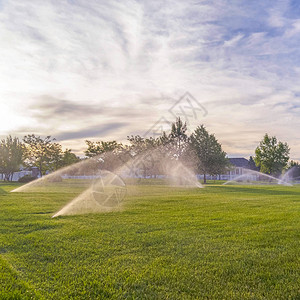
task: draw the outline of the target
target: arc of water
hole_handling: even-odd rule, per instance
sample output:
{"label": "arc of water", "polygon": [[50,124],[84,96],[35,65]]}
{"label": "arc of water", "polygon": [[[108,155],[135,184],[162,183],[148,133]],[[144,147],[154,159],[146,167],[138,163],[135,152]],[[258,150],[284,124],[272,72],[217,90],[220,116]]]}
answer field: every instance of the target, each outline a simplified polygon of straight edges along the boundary
{"label": "arc of water", "polygon": [[295,177],[292,175],[296,175],[294,173],[297,169],[299,167],[295,166],[293,167],[283,174],[280,178],[282,180],[287,182],[295,180],[299,178],[300,176]]}
{"label": "arc of water", "polygon": [[239,180],[249,177],[249,175],[255,175],[260,176],[271,179],[277,182],[277,184],[279,184],[287,186],[291,186],[293,185],[279,178],[274,177],[270,175],[262,173],[257,171],[245,169],[243,169],[243,171],[244,173],[238,176],[231,180],[226,181],[223,185],[226,185]]}

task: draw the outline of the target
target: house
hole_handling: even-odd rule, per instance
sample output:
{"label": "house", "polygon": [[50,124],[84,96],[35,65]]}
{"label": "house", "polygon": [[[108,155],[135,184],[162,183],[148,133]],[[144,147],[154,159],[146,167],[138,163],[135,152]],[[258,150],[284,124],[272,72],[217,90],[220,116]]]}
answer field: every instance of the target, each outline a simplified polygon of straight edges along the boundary
{"label": "house", "polygon": [[[232,166],[229,171],[225,174],[215,175],[211,175],[207,174],[206,177],[209,180],[232,180],[239,176],[244,174],[247,170],[251,169],[251,166],[246,158],[229,158],[230,163]],[[199,174],[198,173],[197,178],[201,180],[203,179],[203,174]],[[256,178],[252,179],[255,180],[255,179]]]}
{"label": "house", "polygon": [[232,168],[226,173],[228,174],[221,174],[219,177],[220,180],[232,180],[239,176],[243,175],[247,169],[251,169],[249,162],[250,161],[245,158],[229,158],[230,164],[231,162]]}
{"label": "house", "polygon": [[232,170],[229,171],[229,175],[233,175],[234,176],[238,175],[238,176],[243,174],[243,169],[250,169],[249,165],[249,161],[247,159],[243,158],[229,158],[229,160],[232,166],[233,166]]}
{"label": "house", "polygon": [[[16,172],[14,172],[12,178],[9,180],[14,181],[18,181],[18,180],[26,175],[31,176],[37,178],[41,177],[40,174],[39,169],[36,167],[32,167],[30,171],[22,166],[21,166],[20,170]],[[0,174],[0,180],[4,180],[5,176],[5,174],[1,173]]]}
{"label": "house", "polygon": [[[14,172],[12,178],[9,179],[12,181],[18,181],[20,178],[25,176],[26,175],[30,175],[31,177],[32,172],[30,171],[25,170],[21,170],[17,172]],[[0,174],[0,180],[4,180],[5,178],[5,174],[1,173]]]}

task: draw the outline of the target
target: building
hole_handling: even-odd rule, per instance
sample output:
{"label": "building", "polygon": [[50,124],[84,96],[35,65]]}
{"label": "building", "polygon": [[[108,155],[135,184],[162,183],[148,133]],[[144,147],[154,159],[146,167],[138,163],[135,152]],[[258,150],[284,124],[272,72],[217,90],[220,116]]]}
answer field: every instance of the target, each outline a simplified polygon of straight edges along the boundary
{"label": "building", "polygon": [[243,158],[229,158],[229,160],[232,166],[233,166],[232,170],[229,171],[229,175],[234,176],[234,177],[239,176],[243,174],[243,169],[250,169],[249,165],[249,161],[247,159]]}
{"label": "building", "polygon": [[[12,178],[9,180],[14,181],[18,181],[18,180],[26,175],[31,176],[35,178],[40,178],[41,176],[38,168],[36,167],[32,167],[31,170],[28,170],[22,167],[21,167],[19,171],[18,172],[14,172]],[[4,174],[0,173],[0,180],[4,180],[5,176]]]}
{"label": "building", "polygon": [[226,173],[228,174],[221,174],[218,179],[223,180],[232,180],[239,176],[243,175],[247,169],[248,170],[251,169],[249,162],[250,161],[245,158],[229,158],[229,160],[232,166],[230,170]]}

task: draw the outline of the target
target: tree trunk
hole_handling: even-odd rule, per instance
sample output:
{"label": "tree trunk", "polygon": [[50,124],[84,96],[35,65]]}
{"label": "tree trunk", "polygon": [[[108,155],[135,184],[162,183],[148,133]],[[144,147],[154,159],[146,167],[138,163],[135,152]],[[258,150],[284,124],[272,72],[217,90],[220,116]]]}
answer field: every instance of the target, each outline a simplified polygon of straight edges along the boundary
{"label": "tree trunk", "polygon": [[203,183],[206,184],[206,174],[204,174]]}
{"label": "tree trunk", "polygon": [[6,173],[4,175],[4,181],[9,181],[9,175],[10,174]]}
{"label": "tree trunk", "polygon": [[40,161],[39,165],[39,169],[38,167],[40,173],[40,177],[42,177],[43,176],[42,171],[42,164]]}

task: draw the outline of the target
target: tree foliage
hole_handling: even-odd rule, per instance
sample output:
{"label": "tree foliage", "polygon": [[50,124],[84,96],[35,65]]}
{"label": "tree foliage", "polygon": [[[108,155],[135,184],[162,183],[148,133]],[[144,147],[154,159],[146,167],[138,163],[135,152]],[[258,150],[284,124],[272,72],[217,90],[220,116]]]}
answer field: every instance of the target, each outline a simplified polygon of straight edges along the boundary
{"label": "tree foliage", "polygon": [[188,137],[186,133],[187,129],[186,121],[184,124],[182,121],[179,116],[173,124],[172,122],[171,132],[169,135],[168,144],[172,147],[168,149],[171,151],[173,158],[178,159],[183,155],[187,145]]}
{"label": "tree foliage", "polygon": [[250,170],[259,171],[259,167],[257,167],[254,160],[252,156],[250,156],[248,164]]}
{"label": "tree foliage", "polygon": [[115,141],[100,141],[94,142],[87,140],[85,141],[88,147],[86,151],[85,150],[85,155],[89,157],[92,157],[106,153],[115,151],[122,148],[122,144]]}
{"label": "tree foliage", "polygon": [[41,175],[45,175],[47,171],[52,171],[56,170],[61,166],[60,163],[63,157],[61,144],[52,142],[56,139],[51,139],[51,135],[44,138],[32,134],[25,136],[23,140],[25,144],[26,154],[26,158],[25,163],[30,167],[37,167],[39,170]]}
{"label": "tree foliage", "polygon": [[115,141],[101,141],[93,142],[86,139],[86,143],[88,147],[86,151],[85,150],[85,155],[93,159],[93,164],[94,162],[95,167],[105,169],[111,171],[121,166],[126,156],[126,149],[127,147],[122,144]]}
{"label": "tree foliage", "polygon": [[140,135],[128,137],[128,141],[130,142],[129,150],[131,155],[133,158],[138,155],[141,157],[136,167],[138,169],[142,169],[144,177],[150,176],[154,176],[164,173],[164,169],[163,165],[167,165],[167,161],[175,160],[173,161],[181,160],[184,158],[187,150],[188,137],[186,133],[187,129],[186,123],[183,123],[181,119],[177,118],[175,122],[172,124],[170,133],[163,132],[162,135],[156,138],[151,137],[147,138],[141,137]]}
{"label": "tree foliage", "polygon": [[41,175],[54,171],[60,168],[80,161],[80,158],[78,157],[67,148],[63,153],[62,146],[58,143],[54,142],[55,139],[51,139],[48,135],[45,139],[33,134],[25,136],[22,143],[18,138],[9,136],[7,138],[0,141],[0,173],[4,174],[4,180],[8,180],[12,179],[13,173],[19,171],[21,166],[22,165],[29,168],[36,167],[38,168]]}
{"label": "tree foliage", "polygon": [[131,135],[133,136],[128,136],[127,139],[130,143],[130,147],[129,147],[131,154],[133,157],[137,155],[153,149],[158,146],[158,140],[154,138],[150,137],[151,138],[144,138],[138,135],[135,136]]}
{"label": "tree foliage", "polygon": [[281,174],[283,169],[286,167],[289,160],[289,154],[290,150],[288,144],[277,141],[277,138],[275,136],[271,137],[266,133],[264,137],[255,151],[255,156],[254,160],[256,164],[256,166],[260,167],[260,171],[267,174],[271,174],[277,176]]}
{"label": "tree foliage", "polygon": [[134,136],[127,137],[130,144],[128,148],[127,153],[129,154],[127,162],[126,162],[134,176],[135,175],[141,175],[137,173],[142,172],[143,177],[152,176],[156,176],[159,172],[158,161],[160,160],[162,155],[159,151],[155,151],[160,144],[159,138],[154,138],[152,137],[148,138],[144,138],[138,135]]}
{"label": "tree foliage", "polygon": [[202,125],[198,126],[190,138],[190,145],[191,149],[196,157],[197,171],[204,175],[204,183],[206,183],[206,174],[215,175],[223,173],[229,165],[229,161],[226,157],[226,153],[222,149],[221,144],[217,140],[213,134],[209,134],[205,127]]}
{"label": "tree foliage", "polygon": [[70,151],[73,151],[70,149],[66,149],[63,153],[61,160],[61,162],[60,166],[63,167],[71,165],[80,161],[80,158]]}
{"label": "tree foliage", "polygon": [[5,139],[0,140],[0,172],[4,174],[4,180],[8,181],[12,179],[14,172],[17,172],[24,161],[24,146],[19,140],[17,137],[11,138],[13,137],[9,136]]}

